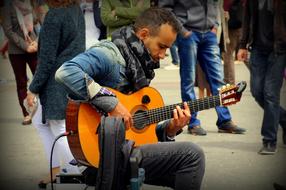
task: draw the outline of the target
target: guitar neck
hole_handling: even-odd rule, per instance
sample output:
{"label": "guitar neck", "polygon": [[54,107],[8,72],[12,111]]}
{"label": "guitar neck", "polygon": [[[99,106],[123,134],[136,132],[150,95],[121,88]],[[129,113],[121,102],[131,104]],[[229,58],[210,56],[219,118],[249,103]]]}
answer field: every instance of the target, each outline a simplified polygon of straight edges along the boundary
{"label": "guitar neck", "polygon": [[[181,106],[179,107],[183,108],[183,103],[178,103],[180,104],[175,104],[166,106],[164,107],[153,109],[151,109],[147,111],[146,112],[148,120],[147,125],[148,125],[162,121],[172,118],[173,118],[173,111],[176,107],[177,106]],[[192,113],[216,107],[221,105],[220,96],[218,95],[214,96],[212,96],[187,102],[188,105]]]}

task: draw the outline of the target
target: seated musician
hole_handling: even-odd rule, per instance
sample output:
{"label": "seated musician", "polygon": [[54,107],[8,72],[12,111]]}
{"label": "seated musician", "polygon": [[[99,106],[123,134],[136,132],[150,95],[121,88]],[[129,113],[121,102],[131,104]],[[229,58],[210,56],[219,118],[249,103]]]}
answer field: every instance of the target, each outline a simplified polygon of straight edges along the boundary
{"label": "seated musician", "polygon": [[[180,26],[170,11],[158,8],[149,8],[138,17],[133,25],[120,28],[113,33],[111,42],[106,40],[100,42],[71,60],[64,63],[56,72],[56,80],[64,85],[68,90],[71,97],[78,99],[87,101],[94,106],[112,116],[119,116],[123,118],[127,131],[133,124],[132,115],[110,90],[104,87],[110,87],[125,94],[129,94],[137,91],[149,85],[155,75],[154,70],[159,67],[159,60],[164,58],[166,53],[167,48],[170,48],[176,38],[177,34],[180,30]],[[181,132],[183,127],[189,123],[191,114],[188,106],[185,102],[182,108],[178,106],[173,111],[173,118],[159,123],[156,127],[156,133],[159,143],[149,144],[138,146],[133,149],[133,156],[138,156],[139,166],[145,169],[145,183],[154,185],[167,186],[179,190],[200,189],[205,169],[205,160],[203,150],[192,142],[174,142],[175,136]]]}

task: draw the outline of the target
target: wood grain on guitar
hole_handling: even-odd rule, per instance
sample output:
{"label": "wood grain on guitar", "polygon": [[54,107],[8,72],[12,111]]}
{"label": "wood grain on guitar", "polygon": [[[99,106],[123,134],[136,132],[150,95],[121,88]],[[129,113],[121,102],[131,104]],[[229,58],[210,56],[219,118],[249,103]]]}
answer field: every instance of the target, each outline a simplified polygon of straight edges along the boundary
{"label": "wood grain on guitar", "polygon": [[[155,129],[158,122],[172,118],[172,110],[178,105],[182,107],[183,103],[174,104],[172,105],[164,106],[163,100],[159,92],[155,89],[151,87],[146,87],[132,94],[126,95],[112,89],[109,89],[114,92],[121,103],[129,110],[133,117],[134,122],[134,126],[126,131],[126,138],[135,141],[135,146],[139,146],[145,144],[155,143],[158,142]],[[99,155],[97,130],[99,126],[101,116],[91,104],[69,100],[66,113],[66,131],[73,131],[73,135],[68,136],[68,140],[70,148],[76,160],[83,165],[90,165],[96,167],[99,165]],[[220,89],[220,93],[217,95],[191,101],[187,102],[192,112],[195,112],[216,107],[217,106],[229,106],[241,100],[242,93],[246,87],[246,82],[241,82],[236,85],[228,85]]]}

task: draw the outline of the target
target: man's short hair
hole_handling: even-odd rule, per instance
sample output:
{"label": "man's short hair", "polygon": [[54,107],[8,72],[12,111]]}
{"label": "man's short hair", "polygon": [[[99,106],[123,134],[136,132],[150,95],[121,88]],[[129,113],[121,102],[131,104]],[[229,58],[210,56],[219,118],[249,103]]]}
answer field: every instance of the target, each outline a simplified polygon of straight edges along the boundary
{"label": "man's short hair", "polygon": [[179,22],[177,20],[173,14],[173,13],[163,8],[151,7],[142,12],[136,19],[134,24],[134,28],[135,32],[136,32],[142,28],[146,27],[150,30],[150,34],[153,35],[153,36],[158,34],[159,30],[161,25],[166,24],[170,24],[168,25],[172,26],[174,32],[179,33],[181,29]]}

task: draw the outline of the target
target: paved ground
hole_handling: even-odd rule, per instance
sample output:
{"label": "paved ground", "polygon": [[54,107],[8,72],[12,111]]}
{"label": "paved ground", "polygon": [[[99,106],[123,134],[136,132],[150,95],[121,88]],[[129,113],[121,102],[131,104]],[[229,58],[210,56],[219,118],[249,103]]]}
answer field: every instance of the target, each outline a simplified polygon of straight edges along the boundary
{"label": "paved ground", "polygon": [[[256,154],[261,145],[260,128],[262,120],[262,111],[255,102],[251,95],[248,87],[243,95],[241,102],[233,106],[229,107],[232,113],[233,119],[238,125],[247,129],[247,133],[244,135],[222,134],[218,133],[215,124],[217,118],[214,109],[210,110],[204,111],[199,114],[203,126],[207,131],[209,135],[203,137],[190,135],[184,130],[183,134],[178,137],[178,141],[191,141],[197,143],[204,149],[206,157],[206,169],[202,187],[203,190],[229,189],[236,190],[269,190],[273,189],[272,183],[276,182],[286,186],[286,146],[282,144],[282,130],[279,129],[278,138],[278,152],[273,156],[263,156]],[[22,118],[17,100],[15,82],[11,68],[7,60],[0,59],[0,103],[1,107],[0,116],[0,140],[1,157],[0,168],[1,168],[0,189],[7,190],[14,190],[27,189],[32,190],[37,189],[37,182],[42,178],[47,175],[48,169],[48,165],[44,155],[43,148],[35,129],[31,126],[23,126],[20,124]],[[180,103],[179,77],[178,70],[169,70],[163,69],[167,64],[169,57],[161,63],[162,69],[156,70],[157,77],[151,85],[155,87],[159,90],[164,98],[166,104]],[[236,69],[237,81],[244,80],[249,82],[249,72],[243,64],[236,64]],[[286,86],[285,82],[282,91],[282,105],[286,106]],[[64,189],[83,189],[85,187],[71,186],[66,185]],[[144,190],[157,189],[163,189],[148,186],[144,186]],[[62,190],[58,186],[57,190]]]}

